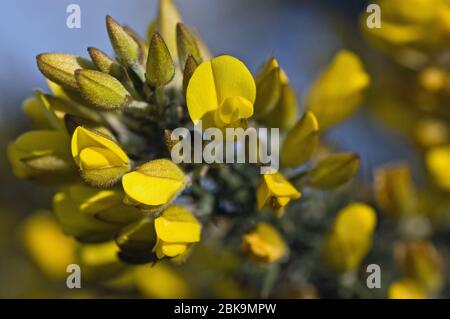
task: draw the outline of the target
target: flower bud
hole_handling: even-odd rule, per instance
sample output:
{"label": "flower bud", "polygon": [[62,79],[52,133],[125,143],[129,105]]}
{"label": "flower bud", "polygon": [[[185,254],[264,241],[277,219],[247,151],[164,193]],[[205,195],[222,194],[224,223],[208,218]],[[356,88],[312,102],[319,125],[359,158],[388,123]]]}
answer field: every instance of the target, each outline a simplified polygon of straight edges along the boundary
{"label": "flower bud", "polygon": [[128,171],[130,166],[130,161],[127,155],[114,141],[98,132],[84,128],[80,126],[75,131],[72,137],[71,148],[73,157],[80,170],[83,179],[90,184],[97,187],[106,187],[111,185],[118,181],[122,175]]}
{"label": "flower bud", "polygon": [[146,70],[146,80],[150,85],[155,87],[162,86],[170,82],[174,76],[175,72],[174,64],[172,58],[168,49],[163,39],[158,33],[154,33],[151,40],[149,50],[147,63]]}
{"label": "flower bud", "polygon": [[189,30],[183,23],[178,23],[176,26],[176,32],[177,48],[179,63],[182,68],[185,66],[188,56],[192,56],[198,64],[202,62],[201,54],[196,40],[192,33]]}
{"label": "flower bud", "polygon": [[92,60],[95,65],[101,72],[106,73],[120,80],[125,76],[125,72],[123,68],[120,64],[110,57],[105,53],[98,49],[93,47],[89,47],[88,50],[90,56]]}
{"label": "flower bud", "polygon": [[64,87],[75,91],[78,90],[78,85],[75,76],[75,71],[79,69],[95,69],[95,66],[90,61],[78,56],[68,54],[50,53],[44,53],[37,56],[37,64],[39,69],[46,78]]}
{"label": "flower bud", "polygon": [[173,201],[176,197],[184,188],[186,184],[186,179],[184,174],[178,166],[169,160],[165,159],[158,159],[149,162],[138,167],[135,171],[125,174],[122,179],[123,188],[126,194],[125,202],[130,205],[137,206],[143,210],[149,212],[155,212],[160,211]]}
{"label": "flower bud", "polygon": [[113,47],[116,55],[122,64],[127,67],[131,67],[141,61],[143,53],[141,52],[139,44],[128,34],[124,28],[120,25],[111,17],[107,15],[106,22],[107,28],[110,40]]}
{"label": "flower bud", "polygon": [[186,61],[183,72],[183,80],[182,84],[183,88],[183,93],[186,94],[187,88],[190,80],[195,70],[198,66],[198,64],[194,58],[190,55],[189,55],[186,60]]}
{"label": "flower bud", "polygon": [[274,227],[266,223],[259,223],[249,232],[243,236],[243,250],[251,254],[257,263],[271,263],[276,262],[287,256],[288,252],[288,248],[282,237]]}
{"label": "flower bud", "polygon": [[338,153],[329,156],[317,163],[313,169],[308,173],[308,183],[314,187],[324,189],[335,188],[349,181],[356,173],[359,167],[360,160],[358,155],[354,153]]}
{"label": "flower bud", "polygon": [[200,241],[201,227],[200,223],[191,212],[180,206],[171,206],[164,211],[159,217],[155,219],[155,229],[157,237],[157,241],[153,249],[159,259],[166,257],[176,257],[185,253],[192,244]]}
{"label": "flower bud", "polygon": [[275,108],[280,98],[281,94],[281,82],[280,73],[281,71],[279,67],[276,59],[272,58],[268,60],[259,73],[256,78],[256,88],[257,93],[255,103],[255,112],[256,116],[261,116],[268,113]]}
{"label": "flower bud", "polygon": [[281,154],[281,162],[284,167],[295,167],[306,163],[312,156],[317,146],[319,138],[318,133],[319,129],[317,120],[313,113],[307,112],[299,122],[288,133],[283,143]]}

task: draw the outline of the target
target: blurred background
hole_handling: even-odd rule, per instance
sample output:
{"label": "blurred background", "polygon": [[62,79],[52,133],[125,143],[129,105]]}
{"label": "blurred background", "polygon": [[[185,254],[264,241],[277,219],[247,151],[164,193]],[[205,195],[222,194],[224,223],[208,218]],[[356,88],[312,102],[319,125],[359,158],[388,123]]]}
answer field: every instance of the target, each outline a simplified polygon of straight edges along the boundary
{"label": "blurred background", "polygon": [[[21,221],[37,208],[50,208],[52,189],[26,181],[17,179],[13,176],[5,155],[6,145],[21,133],[30,128],[30,124],[21,110],[21,103],[37,88],[46,89],[46,82],[36,66],[35,55],[45,52],[60,52],[87,56],[86,47],[94,45],[108,53],[112,53],[105,26],[105,16],[108,14],[144,35],[148,22],[156,16],[157,0],[104,0],[90,1],[19,0],[2,2],[5,9],[0,24],[0,137],[0,297],[58,296],[57,292],[64,284],[51,283],[33,266],[20,241]],[[229,54],[237,57],[244,61],[252,72],[256,72],[266,58],[276,56],[288,75],[301,100],[316,77],[330,61],[337,51],[344,48],[356,52],[363,62],[369,74],[375,73],[384,59],[383,54],[367,43],[361,31],[360,16],[365,10],[369,2],[358,0],[313,0],[174,0],[183,16],[186,23],[198,31],[214,55]],[[327,133],[327,139],[341,149],[359,153],[361,157],[360,179],[371,184],[372,170],[382,164],[404,160],[416,168],[419,161],[411,140],[369,115],[367,107],[363,106],[350,120]],[[81,6],[81,29],[70,29],[66,27],[66,8],[71,2]],[[49,289],[34,291],[43,282]],[[420,178],[421,173],[419,169],[414,178]]]}

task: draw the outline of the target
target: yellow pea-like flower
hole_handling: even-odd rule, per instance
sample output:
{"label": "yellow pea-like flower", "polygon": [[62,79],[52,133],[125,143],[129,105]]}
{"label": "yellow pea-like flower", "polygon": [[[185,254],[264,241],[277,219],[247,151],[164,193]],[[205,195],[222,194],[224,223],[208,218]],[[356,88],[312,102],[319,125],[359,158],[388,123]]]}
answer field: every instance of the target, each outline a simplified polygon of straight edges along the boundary
{"label": "yellow pea-like flower", "polygon": [[288,254],[288,247],[277,230],[269,224],[261,222],[255,226],[252,230],[243,236],[243,250],[251,254],[256,261],[262,263],[271,263],[279,261]]}
{"label": "yellow pea-like flower", "polygon": [[7,154],[15,175],[20,178],[26,178],[35,179],[44,182],[60,182],[76,174],[76,168],[73,164],[70,154],[70,140],[67,134],[63,132],[54,130],[37,130],[27,132],[18,137],[15,141],[8,146]]}
{"label": "yellow pea-like flower", "polygon": [[186,99],[189,113],[192,120],[196,125],[201,119],[203,128],[215,127],[220,128],[241,126],[242,122],[253,115],[253,105],[255,101],[256,93],[256,88],[254,79],[247,67],[239,60],[230,56],[224,55],[202,63],[197,67],[189,81],[186,94]]}
{"label": "yellow pea-like flower", "polygon": [[423,241],[411,241],[413,242],[402,243],[396,246],[395,251],[396,260],[403,272],[405,276],[414,280],[421,285],[424,290],[431,293],[434,292],[438,292],[442,287],[444,283],[442,268],[442,259],[437,250],[431,242]]}
{"label": "yellow pea-like flower", "polygon": [[343,50],[339,52],[327,68],[314,83],[309,92],[306,99],[306,109],[313,112],[317,118],[321,130],[326,130],[345,120],[356,110],[362,99],[364,90],[370,85],[370,77],[366,72],[360,59],[352,52]]}
{"label": "yellow pea-like flower", "polygon": [[129,170],[130,165],[130,161],[126,153],[122,150],[118,144],[109,138],[98,132],[79,126],[73,133],[71,145],[72,155],[81,172],[84,179],[89,183],[95,186],[107,186],[115,183],[123,174]]}
{"label": "yellow pea-like flower", "polygon": [[394,282],[389,286],[388,293],[388,299],[426,299],[427,297],[425,292],[421,286],[413,280],[409,279],[402,279]]}
{"label": "yellow pea-like flower", "polygon": [[415,186],[413,181],[410,166],[401,162],[400,164],[382,166],[376,169],[374,175],[374,196],[378,204],[385,214],[395,217],[398,217],[402,215],[415,213],[416,209],[416,203],[415,199],[417,196]]}
{"label": "yellow pea-like flower", "polygon": [[275,173],[273,174],[264,174],[262,181],[257,190],[257,201],[258,209],[260,210],[265,207],[269,208],[279,215],[283,213],[285,207],[291,200],[301,198],[301,193],[288,181],[287,181],[283,175],[279,173]]}
{"label": "yellow pea-like flower", "polygon": [[332,227],[326,237],[323,249],[323,256],[327,265],[335,271],[339,273],[354,270],[359,266],[362,260],[368,253],[372,245],[372,237],[376,224],[376,214],[373,208],[363,203],[352,203],[339,211]]}
{"label": "yellow pea-like flower", "polygon": [[430,149],[426,154],[426,164],[429,171],[434,178],[437,184],[443,189],[450,192],[450,146],[441,146]]}
{"label": "yellow pea-like flower", "polygon": [[58,224],[49,213],[43,211],[30,216],[25,222],[23,226],[23,237],[25,246],[34,261],[42,272],[50,278],[57,279],[64,279],[67,275],[66,269],[68,265],[76,262],[76,253],[77,245],[74,239],[66,236],[61,230]]}
{"label": "yellow pea-like flower", "polygon": [[176,271],[173,267],[163,262],[159,262],[152,266],[148,265],[138,266],[134,271],[133,276],[137,288],[146,298],[188,298],[193,294],[188,284],[181,274]]}
{"label": "yellow pea-like flower", "polygon": [[170,257],[176,257],[185,253],[192,244],[200,241],[201,229],[201,224],[190,211],[180,206],[171,206],[164,211],[159,217],[155,219],[155,229],[157,237],[157,241],[153,249],[156,254],[157,258],[161,259],[165,256]]}
{"label": "yellow pea-like flower", "polygon": [[184,188],[186,184],[186,178],[182,170],[175,164],[171,161],[166,159],[157,159],[144,164],[138,167],[135,171],[125,174],[122,179],[123,188],[126,194],[124,201],[127,204],[137,206],[145,211],[152,212],[160,211],[173,201],[176,197]]}

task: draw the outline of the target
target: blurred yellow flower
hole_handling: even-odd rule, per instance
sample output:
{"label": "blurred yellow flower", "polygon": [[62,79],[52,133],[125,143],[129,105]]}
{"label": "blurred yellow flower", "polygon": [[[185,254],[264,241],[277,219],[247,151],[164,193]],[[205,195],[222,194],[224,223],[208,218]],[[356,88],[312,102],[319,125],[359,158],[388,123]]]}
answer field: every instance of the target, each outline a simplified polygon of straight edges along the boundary
{"label": "blurred yellow flower", "polygon": [[323,257],[328,266],[337,272],[345,272],[355,270],[360,264],[362,260],[368,253],[372,245],[372,237],[377,221],[376,214],[373,208],[363,203],[352,203],[345,207],[339,211],[332,227],[326,237],[323,249]]}
{"label": "blurred yellow flower", "polygon": [[147,298],[159,298],[163,299],[168,298],[188,298],[192,296],[192,292],[183,276],[170,266],[161,261],[152,266],[148,265],[138,266],[134,271],[134,280],[139,291]]}
{"label": "blurred yellow flower", "polygon": [[25,246],[34,261],[42,272],[50,278],[57,279],[61,279],[67,276],[66,270],[68,265],[76,262],[76,243],[74,239],[63,234],[58,224],[50,214],[44,211],[40,211],[28,218],[23,225],[23,237]]}
{"label": "blurred yellow flower", "polygon": [[190,211],[180,206],[171,206],[164,211],[160,216],[155,219],[155,228],[157,237],[157,241],[153,249],[159,259],[163,258],[164,256],[173,257],[179,256],[186,252],[187,250],[192,244],[200,241],[201,227],[200,223]]}
{"label": "blurred yellow flower", "polygon": [[264,174],[261,182],[257,190],[257,204],[259,211],[265,207],[269,208],[279,215],[283,213],[285,207],[291,200],[295,199],[299,199],[301,197],[301,193],[288,181],[285,178],[281,173],[276,173],[272,174]]}
{"label": "blurred yellow flower", "polygon": [[98,132],[79,126],[73,133],[71,145],[72,155],[76,163],[79,167],[82,175],[85,180],[95,186],[108,186],[116,182],[125,172],[129,170],[130,161],[126,153],[111,139]]}
{"label": "blurred yellow flower", "polygon": [[261,222],[254,227],[251,231],[243,236],[243,248],[244,252],[249,252],[256,261],[262,263],[272,263],[280,260],[288,254],[288,247],[277,230],[269,224]]}
{"label": "blurred yellow flower", "polygon": [[395,248],[395,256],[397,261],[405,276],[414,280],[423,287],[424,290],[431,293],[439,291],[442,287],[444,282],[442,267],[442,259],[435,247],[430,242],[422,241],[414,241],[398,244]]}
{"label": "blurred yellow flower", "polygon": [[426,164],[429,171],[434,178],[437,184],[443,189],[450,192],[450,146],[441,146],[430,149],[426,154]]}
{"label": "blurred yellow flower", "polygon": [[370,78],[364,69],[361,60],[352,52],[343,50],[339,52],[331,63],[313,84],[306,98],[305,105],[306,110],[313,112],[317,119],[321,130],[326,130],[335,125],[343,121],[347,118],[356,110],[362,99],[364,90],[370,85]]}
{"label": "blurred yellow flower", "polygon": [[138,167],[135,171],[125,174],[122,179],[123,188],[126,194],[124,201],[127,204],[137,206],[145,211],[152,212],[160,211],[165,207],[182,191],[186,184],[186,178],[182,170],[175,164],[171,161],[166,159],[157,159],[144,164]]}
{"label": "blurred yellow flower", "polygon": [[416,200],[417,196],[415,186],[412,178],[410,166],[404,163],[389,165],[377,168],[374,173],[374,195],[377,203],[385,214],[396,217],[406,214],[412,214],[416,212]]}
{"label": "blurred yellow flower", "polygon": [[446,0],[380,0],[376,2],[382,7],[381,22],[381,28],[368,28],[365,23],[363,24],[366,32],[386,49],[394,49],[406,46],[426,46],[440,43],[448,40],[450,33],[450,3]]}
{"label": "blurred yellow flower", "polygon": [[256,93],[255,83],[252,75],[245,65],[239,60],[230,56],[224,55],[202,63],[195,70],[188,84],[186,95],[186,100],[190,117],[196,125],[201,119],[203,128],[215,127],[219,128],[243,126],[245,120],[253,115],[253,105],[255,101]]}
{"label": "blurred yellow flower", "polygon": [[392,283],[389,287],[388,292],[388,299],[426,299],[427,297],[423,289],[415,281],[408,279],[402,279]]}

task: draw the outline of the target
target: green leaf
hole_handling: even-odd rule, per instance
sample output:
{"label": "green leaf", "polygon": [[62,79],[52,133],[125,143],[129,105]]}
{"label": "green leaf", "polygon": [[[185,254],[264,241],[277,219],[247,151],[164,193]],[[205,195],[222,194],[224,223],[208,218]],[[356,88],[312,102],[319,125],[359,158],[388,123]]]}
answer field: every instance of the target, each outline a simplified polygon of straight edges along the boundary
{"label": "green leaf", "polygon": [[76,77],[82,96],[90,103],[102,109],[109,110],[117,109],[127,105],[130,101],[131,97],[125,87],[115,78],[108,74],[96,71],[88,70],[78,70],[76,73]]}
{"label": "green leaf", "polygon": [[349,181],[356,173],[359,167],[360,161],[359,156],[354,153],[340,153],[331,155],[317,163],[315,167],[309,172],[308,181],[311,186],[324,189],[334,188]]}
{"label": "green leaf", "polygon": [[77,90],[78,86],[75,77],[75,71],[79,69],[95,69],[95,66],[88,60],[78,56],[68,54],[52,53],[45,53],[37,55],[37,64],[39,69],[46,78],[68,89]]}
{"label": "green leaf", "polygon": [[111,43],[116,54],[121,63],[128,67],[130,67],[135,64],[141,62],[143,55],[140,46],[132,36],[120,25],[111,17],[107,15],[106,20],[107,29]]}
{"label": "green leaf", "polygon": [[189,55],[193,57],[197,63],[202,63],[201,54],[196,39],[186,26],[182,23],[178,23],[176,27],[176,35],[178,56],[180,65],[183,68]]}
{"label": "green leaf", "polygon": [[168,49],[164,41],[159,33],[154,33],[150,43],[148,58],[146,68],[146,79],[149,85],[156,87],[162,86],[170,82],[174,76],[175,72],[174,64],[172,58]]}

